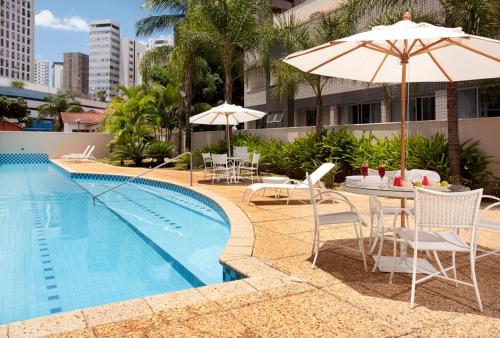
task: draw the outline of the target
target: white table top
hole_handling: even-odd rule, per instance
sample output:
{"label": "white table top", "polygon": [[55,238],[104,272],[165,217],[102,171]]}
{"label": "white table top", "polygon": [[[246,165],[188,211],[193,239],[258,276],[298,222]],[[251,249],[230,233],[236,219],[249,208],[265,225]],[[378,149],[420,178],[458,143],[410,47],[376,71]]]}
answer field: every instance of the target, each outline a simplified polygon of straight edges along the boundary
{"label": "white table top", "polygon": [[[358,194],[367,195],[374,195],[379,197],[398,198],[405,198],[412,199],[414,196],[414,189],[407,187],[379,187],[370,185],[366,186],[360,185],[361,186],[347,185],[343,182],[340,186],[342,191]],[[453,192],[447,187],[437,187],[431,189],[440,191],[445,192]]]}

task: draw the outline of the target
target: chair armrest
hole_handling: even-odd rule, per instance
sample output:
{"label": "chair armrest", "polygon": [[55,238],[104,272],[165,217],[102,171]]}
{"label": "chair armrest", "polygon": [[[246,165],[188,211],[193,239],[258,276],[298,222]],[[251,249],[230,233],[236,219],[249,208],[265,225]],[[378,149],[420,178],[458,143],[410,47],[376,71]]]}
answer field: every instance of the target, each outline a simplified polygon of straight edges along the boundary
{"label": "chair armrest", "polygon": [[499,202],[500,202],[500,198],[496,197],[497,196],[487,195],[482,195],[482,199],[490,199],[495,200]]}
{"label": "chair armrest", "polygon": [[480,211],[484,214],[487,211],[489,210],[497,207],[500,206],[500,200],[499,198],[499,202],[496,202],[489,205],[484,209],[483,209]]}
{"label": "chair armrest", "polygon": [[[315,188],[315,190],[319,191],[320,195],[323,199],[317,203],[319,204],[323,203],[326,201],[331,201],[342,202],[346,204],[350,207],[351,211],[353,211],[357,212],[357,210],[353,203],[345,196],[342,194],[338,192],[331,190],[327,190],[320,188]],[[328,198],[323,198],[326,196]]]}

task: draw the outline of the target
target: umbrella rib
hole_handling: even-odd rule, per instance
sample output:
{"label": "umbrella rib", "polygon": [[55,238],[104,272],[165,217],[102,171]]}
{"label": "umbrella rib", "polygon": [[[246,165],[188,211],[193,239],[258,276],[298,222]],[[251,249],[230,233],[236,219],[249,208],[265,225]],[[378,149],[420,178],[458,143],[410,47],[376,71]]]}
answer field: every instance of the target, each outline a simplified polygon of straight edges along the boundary
{"label": "umbrella rib", "polygon": [[364,43],[357,45],[357,46],[350,49],[322,63],[307,71],[309,73],[314,71],[331,62],[335,61],[335,60],[360,48],[365,46],[368,42],[364,42]]}
{"label": "umbrella rib", "polygon": [[332,47],[339,44],[343,43],[343,41],[332,41],[327,45],[319,46],[295,55],[289,56],[283,59],[288,60],[289,60],[294,58],[312,53],[326,48]]}
{"label": "umbrella rib", "polygon": [[371,42],[368,42],[366,46],[363,47],[369,49],[385,54],[388,54],[398,58],[401,56],[399,55],[392,50],[391,49],[387,49],[383,47],[378,45]]}
{"label": "umbrella rib", "polygon": [[431,47],[432,47],[444,41],[446,41],[449,39],[447,38],[443,38],[431,43],[425,47],[421,48],[414,52],[409,55],[409,57],[412,57],[425,52]]}
{"label": "umbrella rib", "polygon": [[416,44],[417,42],[417,40],[413,40],[412,44],[410,46],[407,51],[407,52],[409,55]]}
{"label": "umbrella rib", "polygon": [[480,51],[471,47],[462,44],[462,43],[454,41],[448,38],[447,41],[462,48],[466,49],[472,52],[480,55],[493,60],[497,62],[500,62],[500,58],[497,58],[493,56],[486,53]]}
{"label": "umbrella rib", "polygon": [[391,47],[391,49],[396,51],[399,55],[399,56],[403,56],[403,54],[397,47],[394,42],[389,41],[391,40],[386,40],[386,41]]}
{"label": "umbrella rib", "polygon": [[202,115],[192,121],[190,121],[190,123],[194,123],[200,119],[208,115],[206,111],[205,113],[199,114]]}
{"label": "umbrella rib", "polygon": [[[443,74],[448,80],[449,82],[453,82],[453,81],[449,75],[448,75],[444,69],[437,61],[430,51],[427,50],[427,53],[432,60]],[[418,41],[425,49],[426,45],[419,39],[418,40]]]}
{"label": "umbrella rib", "polygon": [[441,45],[440,45],[433,48],[429,48],[425,50],[420,49],[422,50],[421,51],[417,53],[411,55],[412,57],[420,55],[428,52],[428,51],[432,52],[440,49],[448,47],[452,45],[454,45],[450,43],[445,44]]}
{"label": "umbrella rib", "polygon": [[214,117],[210,122],[209,125],[212,125],[215,120],[216,120],[219,115],[217,112]]}
{"label": "umbrella rib", "polygon": [[389,55],[389,54],[386,53],[382,61],[377,68],[376,71],[373,76],[369,82],[370,83],[372,83],[382,67]]}

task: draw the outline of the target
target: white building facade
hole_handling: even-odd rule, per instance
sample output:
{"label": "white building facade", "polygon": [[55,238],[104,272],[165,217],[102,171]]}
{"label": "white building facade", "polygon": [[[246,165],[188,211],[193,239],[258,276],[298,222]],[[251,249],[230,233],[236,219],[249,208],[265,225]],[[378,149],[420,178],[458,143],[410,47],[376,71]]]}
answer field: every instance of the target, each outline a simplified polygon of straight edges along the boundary
{"label": "white building facade", "polygon": [[90,23],[89,38],[89,94],[94,95],[101,90],[106,90],[106,100],[110,100],[113,96],[117,95],[116,85],[120,82],[120,28],[118,23],[108,20],[95,21]]}
{"label": "white building facade", "polygon": [[34,77],[33,81],[36,85],[37,84],[48,86],[49,84],[49,62],[45,60],[36,60],[35,64],[34,73]]}
{"label": "white building facade", "polygon": [[0,0],[0,76],[23,81],[33,81],[34,69],[34,0]]}
{"label": "white building facade", "polygon": [[62,89],[63,83],[63,79],[64,63],[62,62],[53,62],[52,65],[52,87],[53,87],[58,90]]}
{"label": "white building facade", "polygon": [[126,38],[121,38],[120,67],[120,77],[119,82],[124,86],[128,87],[132,85],[138,85],[142,84],[142,79],[140,71],[140,64],[143,56],[147,49],[145,45],[137,41]]}
{"label": "white building facade", "polygon": [[149,50],[157,47],[172,46],[173,46],[173,44],[172,40],[166,37],[160,37],[158,38],[150,39],[148,43],[147,48]]}

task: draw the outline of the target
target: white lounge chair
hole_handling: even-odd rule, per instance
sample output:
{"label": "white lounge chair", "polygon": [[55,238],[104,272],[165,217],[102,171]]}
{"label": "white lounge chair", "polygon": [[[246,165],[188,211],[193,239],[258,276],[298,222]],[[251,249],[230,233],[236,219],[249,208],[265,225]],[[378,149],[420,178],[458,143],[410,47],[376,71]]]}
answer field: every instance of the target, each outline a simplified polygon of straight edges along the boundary
{"label": "white lounge chair", "polygon": [[[481,216],[479,220],[479,229],[484,228],[490,230],[495,230],[500,231],[500,219],[494,219],[485,217],[486,212],[491,209],[500,207],[500,198],[494,196],[488,195],[483,195],[482,198],[492,200],[494,201],[484,209],[481,210]],[[477,247],[477,251],[481,251],[481,254],[476,256],[476,260],[480,258],[492,255],[496,256],[500,256],[500,250],[498,249],[485,250]]]}
{"label": "white lounge chair", "polygon": [[[257,191],[264,189],[287,190],[288,193],[287,202],[288,205],[292,194],[296,189],[309,190],[307,178],[303,181],[299,181],[291,179],[283,183],[255,183],[248,186],[243,193],[242,200],[244,202],[247,191],[252,191],[252,192],[248,199],[248,205]],[[324,163],[314,171],[310,176],[311,181],[314,186],[329,172],[334,168],[335,164],[331,163]]]}
{"label": "white lounge chair", "polygon": [[64,155],[62,158],[64,160],[83,160],[87,159],[91,160],[95,160],[95,158],[92,154],[95,148],[95,146],[90,146],[90,145],[85,149],[84,153],[80,154],[77,153]]}

